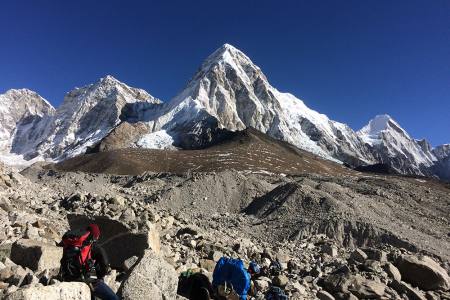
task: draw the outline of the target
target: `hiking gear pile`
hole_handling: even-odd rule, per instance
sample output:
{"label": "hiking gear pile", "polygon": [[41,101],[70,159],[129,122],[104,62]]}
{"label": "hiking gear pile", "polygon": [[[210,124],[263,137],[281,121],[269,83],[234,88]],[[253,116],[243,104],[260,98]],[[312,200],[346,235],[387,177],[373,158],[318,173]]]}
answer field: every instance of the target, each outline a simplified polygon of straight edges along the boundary
{"label": "hiking gear pile", "polygon": [[109,272],[109,265],[107,261],[107,256],[103,249],[96,244],[100,236],[100,230],[97,224],[91,224],[84,230],[72,230],[65,233],[62,238],[63,254],[60,265],[60,271],[59,276],[62,281],[81,281],[86,283],[90,287],[92,296],[93,297],[104,300],[118,300],[119,298],[107,284],[103,281],[103,277]]}

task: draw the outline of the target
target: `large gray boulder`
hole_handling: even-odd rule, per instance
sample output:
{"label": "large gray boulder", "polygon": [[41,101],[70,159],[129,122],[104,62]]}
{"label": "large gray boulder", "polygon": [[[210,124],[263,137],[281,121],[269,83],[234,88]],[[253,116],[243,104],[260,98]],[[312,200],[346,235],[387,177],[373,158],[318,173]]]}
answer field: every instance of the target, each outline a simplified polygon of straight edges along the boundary
{"label": "large gray boulder", "polygon": [[60,261],[62,257],[63,249],[54,245],[49,244],[38,241],[25,239],[22,239],[17,241],[12,245],[11,250],[11,260],[15,263],[20,265],[24,267],[27,267],[34,271],[41,271],[47,269],[58,269],[60,266]]}
{"label": "large gray boulder", "polygon": [[447,290],[450,288],[450,280],[446,271],[437,263],[432,259],[430,257],[424,256],[403,255],[398,259],[397,266],[401,274],[402,280],[418,287],[423,290],[438,290],[436,289]]}
{"label": "large gray boulder", "polygon": [[44,286],[40,284],[34,285],[19,289],[15,292],[11,293],[4,298],[6,300],[43,300],[41,299],[50,300],[91,300],[91,293],[89,287],[85,283],[77,282],[63,282],[48,286]]}
{"label": "large gray boulder", "polygon": [[176,298],[176,294],[178,282],[178,275],[174,268],[161,257],[151,250],[146,250],[143,257],[141,259],[133,269],[131,273],[122,286],[121,293],[124,300],[131,300],[136,299],[147,300],[167,300]]}

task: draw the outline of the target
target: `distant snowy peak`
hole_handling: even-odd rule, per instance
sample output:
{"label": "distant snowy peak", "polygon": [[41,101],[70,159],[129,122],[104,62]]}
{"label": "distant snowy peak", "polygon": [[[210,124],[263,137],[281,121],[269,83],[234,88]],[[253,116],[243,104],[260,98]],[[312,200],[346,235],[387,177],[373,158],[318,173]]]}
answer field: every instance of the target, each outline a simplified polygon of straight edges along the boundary
{"label": "distant snowy peak", "polygon": [[0,95],[0,113],[6,114],[4,113],[8,112],[14,118],[19,119],[28,114],[37,115],[41,116],[47,114],[52,114],[55,110],[53,106],[45,99],[35,92],[28,89],[10,89],[5,93]]}
{"label": "distant snowy peak", "polygon": [[357,132],[364,141],[366,143],[372,146],[378,144],[382,142],[382,134],[386,132],[396,132],[396,134],[401,135],[408,139],[411,139],[406,131],[394,120],[387,114],[378,115],[373,118],[369,123]]}
{"label": "distant snowy peak", "polygon": [[37,93],[28,89],[12,89],[0,95],[0,160],[10,164],[20,164],[24,162],[23,158],[19,155],[11,154],[16,138],[20,133],[21,124],[27,123],[29,124],[37,122],[54,114],[55,110],[51,104]]}
{"label": "distant snowy peak", "polygon": [[0,149],[11,146],[12,139],[15,133],[17,124],[22,120],[28,117],[41,117],[54,114],[55,110],[49,102],[35,92],[27,89],[12,89],[0,95]]}
{"label": "distant snowy peak", "polygon": [[430,168],[435,163],[436,159],[431,150],[430,144],[425,140],[418,141],[414,139],[394,120],[388,115],[378,115],[373,119],[364,127],[358,131],[358,134],[364,142],[371,146],[372,152],[379,162],[388,164],[401,173],[409,174],[430,175]]}
{"label": "distant snowy peak", "polygon": [[432,150],[437,159],[437,161],[433,167],[434,174],[438,176],[442,179],[446,179],[450,182],[450,144],[445,144],[435,148]]}
{"label": "distant snowy peak", "polygon": [[142,102],[154,104],[158,104],[162,103],[160,100],[150,95],[144,90],[131,87],[119,81],[112,76],[108,75],[94,83],[80,88],[76,88],[69,92],[65,95],[63,104],[57,109],[57,118],[69,118],[73,121],[79,116],[83,116],[92,110],[104,116],[114,114],[117,121],[123,107],[128,104]]}
{"label": "distant snowy peak", "polygon": [[450,157],[450,144],[443,144],[433,149],[432,151],[437,158],[441,160],[444,159],[446,159]]}
{"label": "distant snowy peak", "polygon": [[76,88],[66,94],[63,105],[76,106],[80,107],[83,106],[91,106],[96,105],[100,102],[112,102],[122,107],[125,103],[132,103],[142,101],[153,103],[161,103],[161,101],[147,93],[145,90],[131,87],[119,81],[112,76],[108,75],[94,83],[80,88]]}

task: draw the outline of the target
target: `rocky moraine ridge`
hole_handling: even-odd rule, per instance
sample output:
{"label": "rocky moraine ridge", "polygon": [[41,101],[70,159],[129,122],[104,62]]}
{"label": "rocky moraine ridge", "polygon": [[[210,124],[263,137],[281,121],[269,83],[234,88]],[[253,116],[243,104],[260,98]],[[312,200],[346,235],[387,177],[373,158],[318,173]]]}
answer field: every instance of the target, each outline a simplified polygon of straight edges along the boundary
{"label": "rocky moraine ridge", "polygon": [[[254,172],[230,171],[185,174],[149,173],[136,176],[59,172],[36,165],[20,173],[2,166],[0,178],[0,293],[4,299],[90,299],[89,288],[83,283],[59,282],[55,277],[62,251],[57,245],[63,232],[71,227],[79,227],[95,220],[100,226],[104,235],[100,242],[110,256],[112,271],[105,280],[124,299],[184,299],[176,294],[179,273],[194,268],[211,277],[216,261],[224,255],[243,259],[246,264],[251,260],[257,261],[267,271],[254,282],[259,292],[251,299],[262,299],[270,286],[279,286],[292,299],[450,299],[450,280],[448,274],[450,268],[449,203],[449,187],[438,182],[399,177],[389,177],[356,173],[337,177],[323,174],[293,175],[258,174]],[[279,262],[281,268],[269,268],[275,262]]]}

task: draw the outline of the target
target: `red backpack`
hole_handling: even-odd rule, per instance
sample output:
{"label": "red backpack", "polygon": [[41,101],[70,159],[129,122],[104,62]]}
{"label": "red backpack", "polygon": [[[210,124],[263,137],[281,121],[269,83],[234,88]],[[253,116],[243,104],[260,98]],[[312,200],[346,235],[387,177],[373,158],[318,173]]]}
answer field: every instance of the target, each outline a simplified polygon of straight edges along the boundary
{"label": "red backpack", "polygon": [[61,267],[60,272],[62,279],[67,281],[78,280],[84,280],[88,279],[90,274],[94,271],[94,262],[91,256],[93,241],[91,233],[89,231],[81,230],[76,230],[72,231],[69,231],[64,234],[62,238],[63,250],[63,256],[61,260]]}

